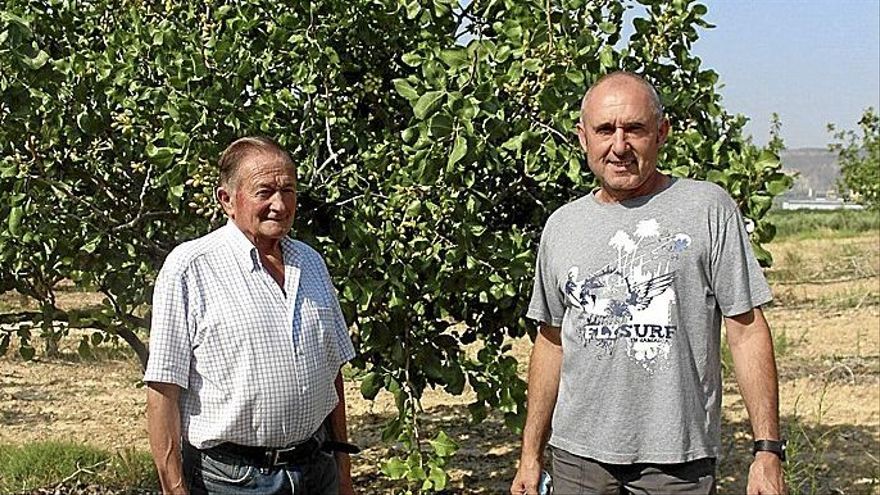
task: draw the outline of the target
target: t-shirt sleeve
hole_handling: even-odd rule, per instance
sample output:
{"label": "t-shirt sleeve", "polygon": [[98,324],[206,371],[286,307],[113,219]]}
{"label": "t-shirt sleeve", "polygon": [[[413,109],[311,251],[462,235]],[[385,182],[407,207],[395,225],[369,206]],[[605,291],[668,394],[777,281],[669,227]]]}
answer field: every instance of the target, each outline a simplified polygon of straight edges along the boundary
{"label": "t-shirt sleeve", "polygon": [[549,220],[542,234],[535,266],[535,275],[527,317],[545,324],[561,328],[564,312],[564,307],[562,295],[558,288],[557,278],[552,270],[549,227]]}
{"label": "t-shirt sleeve", "polygon": [[331,304],[330,304],[333,314],[333,325],[335,332],[339,362],[335,364],[340,367],[347,362],[354,358],[356,353],[353,346],[345,319],[338,300],[338,296],[336,291],[332,284],[330,276],[325,264],[322,259],[320,265],[323,273],[322,273]]}
{"label": "t-shirt sleeve", "polygon": [[149,345],[149,357],[144,377],[144,382],[158,382],[175,384],[183,388],[188,388],[190,359],[192,353],[188,320],[188,290],[184,272],[173,269],[174,264],[173,260],[168,260],[158,276],[154,290]]}
{"label": "t-shirt sleeve", "polygon": [[713,266],[711,281],[713,292],[723,315],[727,317],[742,314],[773,299],[768,283],[749,243],[749,238],[742,217],[734,204],[732,210],[719,231],[719,235],[714,247]]}

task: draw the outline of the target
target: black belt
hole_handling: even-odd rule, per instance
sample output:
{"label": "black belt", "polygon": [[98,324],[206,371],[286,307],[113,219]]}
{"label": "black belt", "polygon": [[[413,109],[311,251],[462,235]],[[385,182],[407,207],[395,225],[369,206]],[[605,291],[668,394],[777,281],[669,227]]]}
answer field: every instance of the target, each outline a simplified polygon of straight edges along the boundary
{"label": "black belt", "polygon": [[223,443],[201,451],[210,456],[213,453],[221,455],[235,457],[247,460],[251,464],[261,467],[271,467],[300,464],[311,459],[318,451],[332,452],[336,451],[354,454],[361,450],[355,445],[343,442],[329,441],[320,442],[317,438],[312,437],[304,442],[291,447],[281,448],[268,448],[242,445],[231,443]]}

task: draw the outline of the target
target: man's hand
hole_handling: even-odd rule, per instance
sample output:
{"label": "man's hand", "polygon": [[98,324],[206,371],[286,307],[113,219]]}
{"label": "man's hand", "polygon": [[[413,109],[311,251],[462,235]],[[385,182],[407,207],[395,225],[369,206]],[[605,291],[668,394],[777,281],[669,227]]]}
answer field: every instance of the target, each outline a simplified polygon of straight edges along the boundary
{"label": "man's hand", "polygon": [[555,407],[559,386],[562,357],[561,328],[542,324],[531,353],[529,371],[527,401],[527,416],[523,434],[523,442],[519,468],[510,490],[512,495],[536,495],[542,467],[542,460],[551,424],[552,415]]}
{"label": "man's hand", "polygon": [[[752,427],[753,439],[780,439],[778,405],[778,380],[771,332],[761,309],[758,307],[739,315],[724,318],[736,376]],[[749,472],[748,495],[785,494],[785,489],[782,471],[782,463],[778,456],[769,452],[757,452]]]}
{"label": "man's hand", "polygon": [[517,473],[512,483],[510,490],[511,495],[537,495],[542,466],[540,460],[521,460]]}
{"label": "man's hand", "polygon": [[782,462],[778,456],[769,452],[757,452],[749,471],[747,495],[785,495],[787,491],[784,481],[783,476]]}

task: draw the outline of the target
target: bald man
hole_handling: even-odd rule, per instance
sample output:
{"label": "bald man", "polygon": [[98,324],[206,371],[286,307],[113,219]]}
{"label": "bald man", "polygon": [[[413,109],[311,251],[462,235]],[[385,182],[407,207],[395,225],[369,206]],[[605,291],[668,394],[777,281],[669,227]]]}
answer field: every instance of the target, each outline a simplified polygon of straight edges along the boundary
{"label": "bald man", "polygon": [[710,495],[716,491],[715,464],[720,452],[721,395],[720,328],[724,320],[738,382],[750,417],[755,443],[748,485],[748,494],[783,494],[784,443],[780,438],[778,414],[778,384],[772,339],[760,306],[772,300],[769,287],[751,249],[741,214],[728,194],[712,183],[673,178],[657,171],[658,154],[670,131],[656,90],[640,76],[620,71],[599,79],[584,96],[578,132],[579,140],[600,187],[554,212],[545,225],[537,257],[535,280],[527,316],[541,325],[530,359],[527,415],[519,468],[511,487],[511,495],[536,494],[546,445],[551,446],[554,489],[557,494],[685,493]]}

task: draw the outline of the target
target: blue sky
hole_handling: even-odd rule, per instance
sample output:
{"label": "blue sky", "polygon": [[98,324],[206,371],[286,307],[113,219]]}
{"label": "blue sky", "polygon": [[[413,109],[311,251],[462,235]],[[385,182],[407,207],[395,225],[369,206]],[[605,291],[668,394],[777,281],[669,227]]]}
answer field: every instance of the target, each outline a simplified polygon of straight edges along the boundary
{"label": "blue sky", "polygon": [[782,136],[788,148],[809,147],[824,147],[833,140],[825,125],[832,122],[846,129],[855,128],[863,110],[869,106],[880,107],[880,0],[703,0],[710,10],[705,17],[716,28],[701,31],[700,39],[693,45],[693,52],[703,60],[703,65],[718,72],[724,87],[720,89],[725,108],[732,113],[741,113],[752,119],[746,129],[760,145],[766,143],[771,112],[777,112],[782,120]]}

